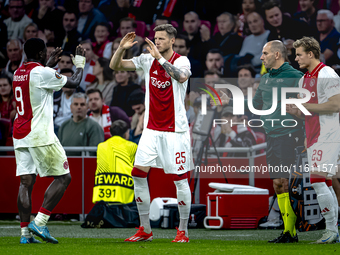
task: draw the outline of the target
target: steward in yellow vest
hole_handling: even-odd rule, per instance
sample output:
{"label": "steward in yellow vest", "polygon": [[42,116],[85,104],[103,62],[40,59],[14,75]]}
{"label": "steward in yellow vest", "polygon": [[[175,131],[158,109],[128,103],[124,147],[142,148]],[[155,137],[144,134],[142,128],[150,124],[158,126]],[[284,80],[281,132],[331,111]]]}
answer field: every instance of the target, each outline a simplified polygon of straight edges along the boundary
{"label": "steward in yellow vest", "polygon": [[135,154],[137,149],[137,144],[129,141],[129,131],[128,124],[120,119],[112,123],[110,130],[112,137],[98,145],[97,154],[97,167],[95,175],[95,182],[93,190],[93,203],[100,201],[110,202],[127,203],[133,202],[134,196],[134,190],[133,181],[131,174],[135,158]]}

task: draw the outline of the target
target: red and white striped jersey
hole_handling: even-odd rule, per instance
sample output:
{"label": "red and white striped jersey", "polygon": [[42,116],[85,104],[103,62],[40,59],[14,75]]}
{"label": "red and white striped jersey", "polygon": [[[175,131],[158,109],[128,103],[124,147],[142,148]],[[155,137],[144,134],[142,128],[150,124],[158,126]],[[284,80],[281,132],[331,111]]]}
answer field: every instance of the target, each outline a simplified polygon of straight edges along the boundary
{"label": "red and white striped jersey", "polygon": [[[331,97],[340,93],[339,77],[333,69],[320,62],[311,73],[307,72],[305,74],[299,81],[299,87],[306,89],[311,92],[311,98],[308,103],[317,104],[326,103]],[[308,148],[317,142],[336,142],[340,140],[339,113],[322,114],[311,112],[312,115],[305,115],[305,125],[307,141],[307,146]],[[305,96],[300,93],[301,98]]]}
{"label": "red and white striped jersey", "polygon": [[[184,132],[189,129],[184,102],[188,81],[181,83],[172,78],[151,54],[141,54],[140,56],[132,58],[132,60],[137,70],[144,70],[146,91],[145,100],[145,108],[144,127],[153,130],[171,132]],[[190,63],[187,57],[178,54],[174,52],[168,62],[178,68],[186,68],[191,74],[190,67]]]}
{"label": "red and white striped jersey", "polygon": [[53,119],[53,91],[58,91],[67,83],[67,77],[60,74],[55,70],[49,67],[45,67],[39,63],[35,62],[27,62],[17,69],[13,77],[13,88],[16,104],[16,116],[13,127],[13,138],[14,148],[27,147],[34,147],[48,145],[54,143],[57,139],[57,138],[54,132]]}

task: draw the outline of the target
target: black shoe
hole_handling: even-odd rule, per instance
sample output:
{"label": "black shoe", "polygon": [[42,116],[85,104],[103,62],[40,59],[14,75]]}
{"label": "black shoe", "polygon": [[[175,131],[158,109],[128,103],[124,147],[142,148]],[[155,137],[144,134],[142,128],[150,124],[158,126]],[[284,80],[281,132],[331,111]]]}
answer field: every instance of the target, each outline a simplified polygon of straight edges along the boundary
{"label": "black shoe", "polygon": [[298,242],[298,240],[297,233],[293,238],[291,235],[289,231],[288,231],[284,233],[283,234],[282,238],[279,239],[275,242],[273,243],[294,243]]}
{"label": "black shoe", "polygon": [[284,234],[285,233],[281,232],[280,236],[274,239],[268,241],[268,243],[275,243],[279,240],[283,238]]}

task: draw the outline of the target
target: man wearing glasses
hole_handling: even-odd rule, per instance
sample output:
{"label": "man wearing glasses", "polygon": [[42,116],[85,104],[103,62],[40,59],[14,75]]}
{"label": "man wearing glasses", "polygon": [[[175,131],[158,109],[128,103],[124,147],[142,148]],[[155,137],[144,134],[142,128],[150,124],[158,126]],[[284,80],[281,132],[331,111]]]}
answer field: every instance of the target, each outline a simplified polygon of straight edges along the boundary
{"label": "man wearing glasses", "polygon": [[25,14],[25,4],[24,0],[9,0],[8,9],[10,16],[10,17],[4,20],[5,25],[7,26],[8,40],[13,39],[23,39],[23,36],[24,30],[27,25],[33,21]]}

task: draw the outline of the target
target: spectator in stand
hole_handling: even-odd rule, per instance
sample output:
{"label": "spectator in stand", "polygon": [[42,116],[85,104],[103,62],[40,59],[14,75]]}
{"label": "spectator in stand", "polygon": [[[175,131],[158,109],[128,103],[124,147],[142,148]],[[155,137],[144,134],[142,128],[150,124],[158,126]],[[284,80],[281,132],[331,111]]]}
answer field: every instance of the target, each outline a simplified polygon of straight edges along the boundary
{"label": "spectator in stand", "polygon": [[7,35],[8,39],[23,39],[24,30],[26,26],[30,23],[32,23],[32,19],[29,18],[25,13],[25,1],[23,0],[9,0],[8,7],[10,17],[2,21],[6,24],[7,28]]}
{"label": "spectator in stand", "polygon": [[15,107],[16,106],[15,101],[13,97],[12,83],[12,79],[10,74],[6,72],[2,72],[0,75],[0,119],[6,119],[10,121],[11,123],[14,120],[16,112]]}
{"label": "spectator in stand", "polygon": [[259,74],[261,68],[262,62],[260,58],[262,54],[263,47],[268,40],[267,39],[269,35],[270,31],[265,29],[264,25],[264,21],[262,17],[259,13],[255,12],[250,12],[247,16],[246,20],[251,34],[246,37],[243,42],[242,47],[238,55],[242,57],[248,54],[255,56],[251,59],[251,63],[254,67]]}
{"label": "spectator in stand", "polygon": [[96,77],[96,80],[86,87],[86,92],[91,89],[97,89],[102,93],[102,97],[106,105],[110,105],[112,98],[113,90],[116,85],[116,83],[113,79],[113,71],[109,66],[110,60],[105,58],[99,58],[96,62],[95,66],[93,68],[93,75],[97,76]]}
{"label": "spectator in stand", "polygon": [[25,27],[24,31],[23,40],[24,42],[31,38],[39,38],[38,35],[38,30],[39,30],[37,25],[34,23],[30,23]]}
{"label": "spectator in stand", "polygon": [[325,64],[331,66],[339,63],[339,59],[337,55],[338,44],[340,37],[340,33],[334,28],[334,24],[333,19],[334,16],[332,12],[328,10],[322,9],[317,12],[317,26],[319,34],[317,38],[320,43],[321,53],[322,54],[321,58]]}
{"label": "spectator in stand", "polygon": [[269,0],[264,3],[262,7],[265,13],[265,16],[268,28],[267,29],[271,31],[268,37],[268,41],[279,40],[283,42],[286,47],[288,51],[288,58],[292,66],[298,70],[299,66],[295,60],[295,50],[293,44],[296,40],[301,38],[304,36],[317,36],[313,32],[312,28],[304,21],[295,20],[283,14],[280,4],[279,0]]}
{"label": "spectator in stand", "polygon": [[95,53],[99,58],[104,57],[108,59],[112,56],[112,41],[111,43],[109,39],[110,31],[110,27],[108,23],[103,23],[103,22],[96,25],[94,32],[95,42],[92,43],[94,55]]}
{"label": "spectator in stand", "polygon": [[248,24],[247,17],[250,13],[259,11],[260,9],[260,2],[257,0],[242,0],[242,14],[240,14],[237,21],[238,25],[238,31],[237,31],[239,35],[245,37],[251,34],[253,34],[252,33],[249,28]]}
{"label": "spectator in stand", "polygon": [[131,106],[135,113],[134,114],[131,121],[130,136],[129,140],[138,144],[144,127],[144,122],[145,102],[145,93],[140,89],[136,89],[138,90],[133,91],[129,97],[128,100],[128,104]]}
{"label": "spectator in stand", "polygon": [[224,64],[223,53],[218,49],[214,48],[214,49],[209,50],[206,56],[206,62],[205,60],[206,68],[207,70],[211,70],[215,69],[223,73],[224,69]]}
{"label": "spectator in stand", "polygon": [[244,66],[240,66],[238,70],[238,86],[242,91],[243,95],[246,97],[248,94],[248,88],[253,86],[256,73],[253,67],[254,66],[248,65],[242,65]]}
{"label": "spectator in stand", "polygon": [[[47,42],[46,44],[47,52],[46,50],[47,59],[49,59],[49,56],[50,58],[52,52],[56,49],[55,43],[51,42]],[[76,50],[72,51],[75,52],[75,51]],[[56,64],[56,66],[55,69],[57,66]]]}
{"label": "spectator in stand", "polygon": [[202,64],[205,60],[205,57],[210,47],[208,42],[211,38],[210,33],[210,29],[206,25],[202,24],[197,13],[192,11],[190,11],[184,15],[183,28],[184,34],[187,35],[190,41],[190,49],[189,56],[202,62]]}
{"label": "spectator in stand", "polygon": [[177,53],[183,56],[187,56],[190,62],[191,66],[191,71],[192,73],[191,78],[200,77],[202,77],[203,71],[204,73],[204,69],[202,66],[201,62],[197,60],[190,56],[188,56],[190,51],[189,40],[187,36],[182,34],[178,34],[176,38],[173,46],[173,50]]}
{"label": "spectator in stand", "polygon": [[[53,93],[53,111],[54,127],[54,131],[56,135],[58,135],[58,131],[60,127],[64,122],[72,117],[71,107],[72,97],[73,99],[73,94],[80,92],[84,93],[84,89],[83,91],[81,87],[75,88],[77,89],[63,87],[62,89]],[[71,77],[74,73],[73,69],[65,68],[60,70],[60,74],[62,74],[68,77]]]}
{"label": "spectator in stand", "polygon": [[294,14],[293,17],[295,19],[306,22],[312,29],[316,35],[317,32],[317,26],[316,22],[317,14],[317,10],[315,7],[315,5],[317,1],[313,0],[299,0],[299,3],[301,11]]}
{"label": "spectator in stand", "polygon": [[63,36],[63,32],[61,28],[63,24],[63,18],[64,12],[58,8],[55,7],[55,0],[39,0],[39,8],[33,11],[32,18],[33,22],[38,26],[39,30],[45,34],[47,41],[51,42],[55,42],[56,38],[60,38]]}
{"label": "spectator in stand", "polygon": [[89,107],[88,116],[98,123],[103,129],[104,133],[104,140],[106,140],[111,137],[110,131],[110,127],[112,123],[111,120],[110,111],[110,107],[104,103],[104,101],[102,93],[99,89],[90,89],[86,92],[88,99],[88,103]]}
{"label": "spectator in stand", "polygon": [[69,69],[74,69],[74,66],[72,61],[71,54],[67,52],[62,52],[61,56],[60,57],[60,61],[58,63],[58,68],[59,72],[60,70],[68,68]]}
{"label": "spectator in stand", "polygon": [[234,15],[228,12],[224,12],[219,15],[216,19],[219,32],[214,35],[209,42],[210,44],[210,48],[219,48],[222,52],[222,56],[226,56],[230,54],[238,54],[240,51],[242,46],[243,38],[233,31],[236,25],[236,21]]}
{"label": "spectator in stand", "polygon": [[[340,33],[340,9],[336,15],[335,14],[333,18],[334,24],[334,26],[339,33]],[[338,0],[338,4],[340,7],[340,0]]]}
{"label": "spectator in stand", "polygon": [[86,40],[81,42],[80,43],[85,50],[86,52],[86,56],[85,54],[86,60],[82,81],[81,80],[80,86],[85,90],[88,85],[95,81],[96,77],[97,76],[93,75],[93,68],[95,65],[97,59],[95,54],[93,52],[92,47],[92,43],[90,40]]}
{"label": "spectator in stand", "polygon": [[105,16],[96,8],[94,8],[93,1],[94,0],[79,0],[79,11],[80,15],[78,21],[77,30],[81,35],[82,39],[93,39],[93,35],[94,29],[96,25],[102,22],[107,22],[107,20]]}
{"label": "spectator in stand", "polygon": [[[120,20],[126,17],[133,18],[135,20],[139,20],[143,21],[147,24],[152,24],[153,22],[154,10],[156,10],[157,1],[142,1],[120,0],[102,0],[98,5],[98,9],[111,21],[114,29],[115,30],[119,27]],[[117,31],[113,31],[111,31],[113,32],[112,36],[118,36]]]}
{"label": "spectator in stand", "polygon": [[[136,32],[136,28],[137,26],[136,21],[131,18],[127,17],[120,20],[119,31],[121,37],[123,38],[127,33],[132,32]],[[132,46],[130,50],[132,54],[132,56],[138,56],[140,53],[140,46],[143,44],[144,40],[143,38],[137,35],[136,34],[135,40],[139,42],[136,45]]]}
{"label": "spectator in stand", "polygon": [[78,22],[77,18],[77,14],[73,11],[65,11],[64,15],[63,16],[63,30],[64,30],[62,35],[60,38],[56,38],[56,45],[60,46],[64,51],[73,52],[74,52],[75,48],[78,46],[81,39],[81,36],[79,32],[78,34],[77,27]]}
{"label": "spectator in stand", "polygon": [[131,105],[128,104],[128,99],[131,94],[134,90],[142,88],[140,86],[140,85],[133,83],[131,75],[131,72],[125,71],[115,71],[114,74],[115,80],[117,84],[114,88],[113,91],[112,100],[110,106],[117,106],[124,110],[129,117],[130,117],[134,114],[134,110],[132,109]]}
{"label": "spectator in stand", "polygon": [[[88,109],[86,101],[87,97],[85,93],[75,93],[73,96],[71,106],[71,110],[73,117],[63,123],[59,129],[58,134],[59,139],[62,146],[96,146],[100,143],[104,141],[104,133],[102,127],[96,122],[92,118],[87,118],[86,114]],[[79,152],[66,152],[67,156],[79,156],[82,154]],[[96,156],[96,152],[90,152],[90,156]]]}
{"label": "spectator in stand", "polygon": [[[242,122],[244,116],[233,116],[233,106],[227,106],[223,107],[221,119],[225,120],[225,124],[218,125],[213,131],[213,136],[215,140],[215,145],[218,147],[249,147],[256,144],[256,135],[254,131],[249,127],[245,125],[241,124],[235,124]],[[223,157],[238,157],[243,157],[247,155],[244,153],[221,153]],[[231,123],[236,123],[232,125]]]}
{"label": "spectator in stand", "polygon": [[24,58],[23,50],[23,46],[20,40],[18,39],[12,39],[8,41],[7,46],[7,55],[9,60],[6,66],[5,70],[8,72],[13,74],[18,67],[22,65]]}

